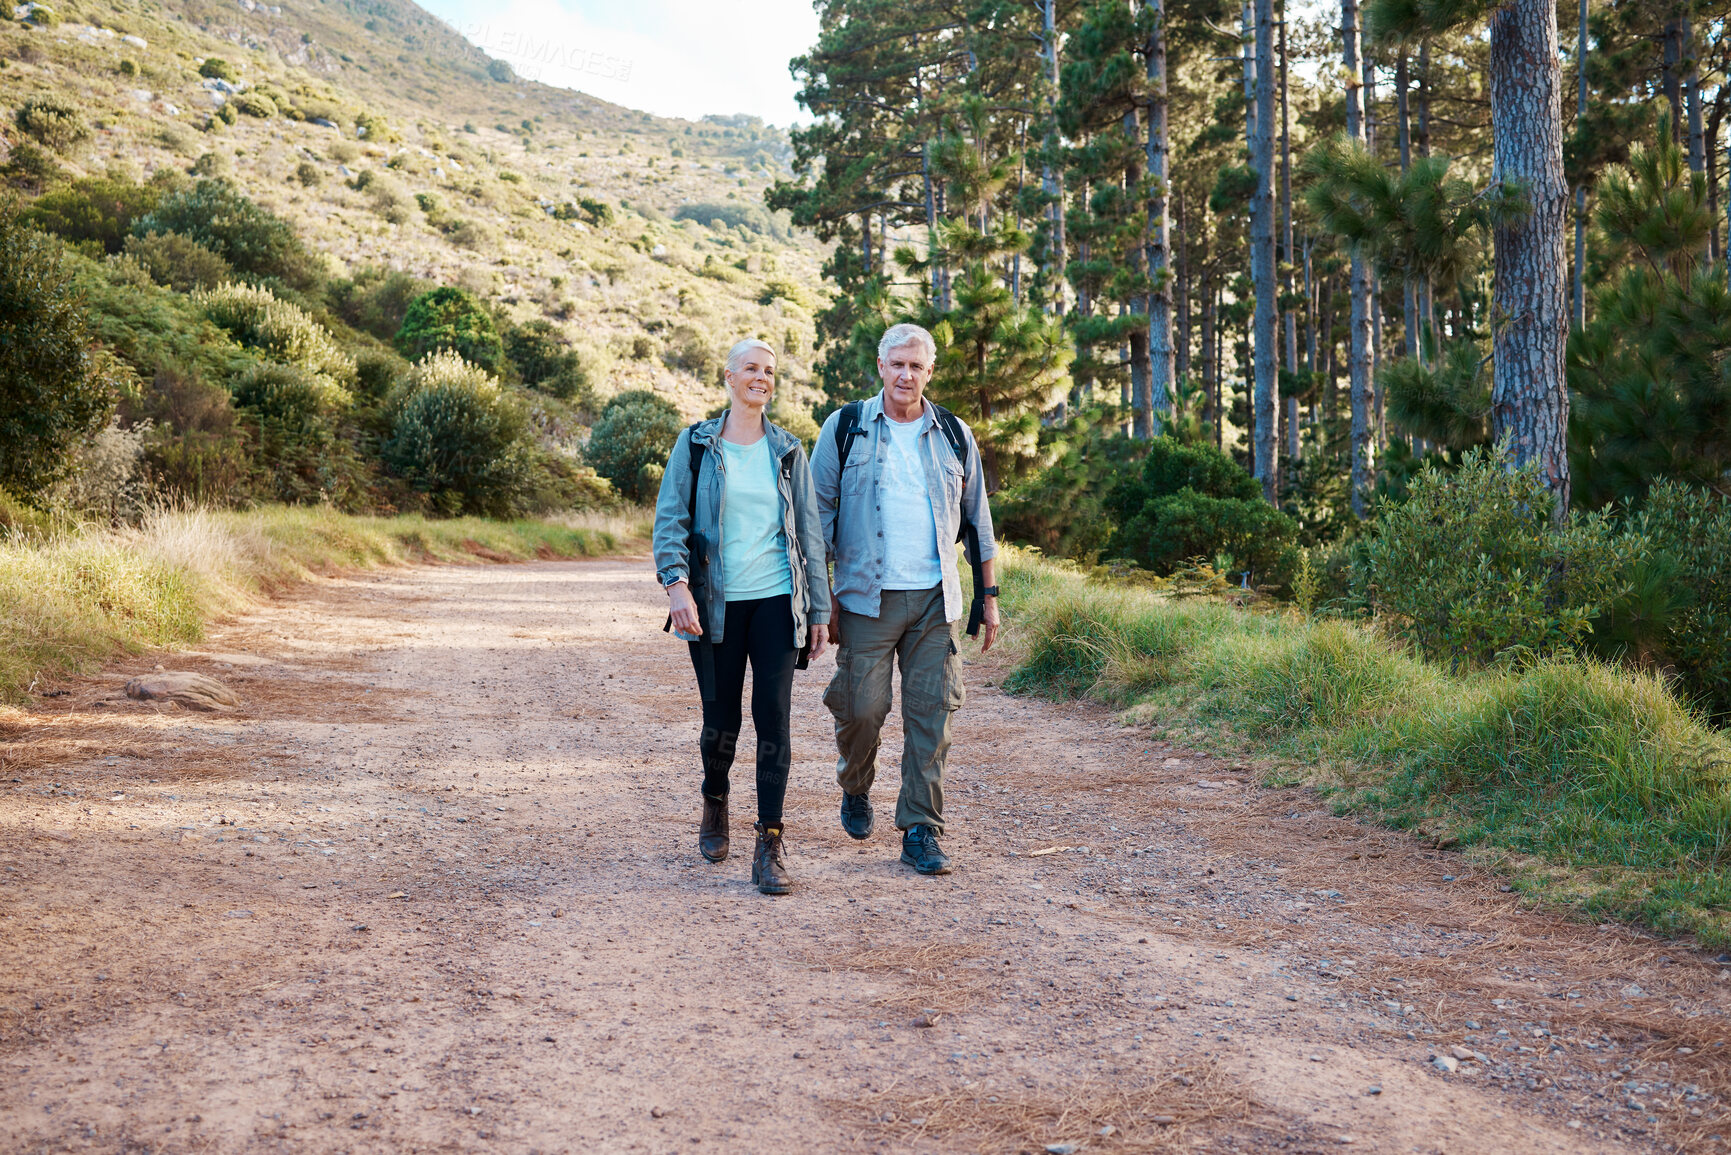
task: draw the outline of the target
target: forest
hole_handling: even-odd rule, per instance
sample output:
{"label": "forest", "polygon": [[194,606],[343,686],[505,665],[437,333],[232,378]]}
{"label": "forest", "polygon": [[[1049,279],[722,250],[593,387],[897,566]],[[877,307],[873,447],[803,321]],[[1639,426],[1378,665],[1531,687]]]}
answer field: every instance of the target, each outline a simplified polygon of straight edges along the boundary
{"label": "forest", "polygon": [[1727,262],[1725,13],[1631,0],[1579,4],[1374,0],[1290,11],[1277,0],[1103,0],[1093,3],[834,0],[820,4],[822,38],[792,64],[813,122],[794,131],[795,173],[765,193],[769,204],[836,245],[824,272],[836,292],[818,316],[818,377],[833,405],[869,387],[877,335],[898,319],[923,322],[940,342],[932,395],[974,425],[1005,535],[1084,565],[1219,580],[1328,614],[1382,617],[1428,656],[1452,664],[1516,663],[1572,652],[1665,673],[1688,699],[1721,718],[1731,707],[1731,376],[1731,262]]}

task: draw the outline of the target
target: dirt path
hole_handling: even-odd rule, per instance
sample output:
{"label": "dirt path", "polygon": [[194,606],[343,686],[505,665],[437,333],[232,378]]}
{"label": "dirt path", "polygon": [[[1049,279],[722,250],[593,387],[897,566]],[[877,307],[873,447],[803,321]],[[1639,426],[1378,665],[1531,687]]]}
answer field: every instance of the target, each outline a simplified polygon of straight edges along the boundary
{"label": "dirt path", "polygon": [[[892,829],[859,846],[838,829],[821,665],[797,682],[789,839],[799,892],[773,901],[749,888],[747,854],[710,867],[695,854],[695,696],[684,651],[659,632],[665,604],[641,560],[423,569],[321,583],[226,627],[195,653],[127,662],[0,721],[0,1146],[11,1151],[923,1151],[1360,1150],[1406,1152],[1717,1149],[1731,981],[1711,957],[1525,911],[1457,856],[1329,816],[1309,793],[1260,789],[1253,769],[1154,741],[1096,709],[1015,699],[993,688],[1003,669],[974,652],[950,775],[952,876],[923,880],[899,865]],[[114,700],[121,680],[159,661],[224,677],[248,702],[238,716],[197,715]],[[889,810],[899,736],[891,724],[879,811]],[[735,808],[736,830],[749,822],[749,769]]]}

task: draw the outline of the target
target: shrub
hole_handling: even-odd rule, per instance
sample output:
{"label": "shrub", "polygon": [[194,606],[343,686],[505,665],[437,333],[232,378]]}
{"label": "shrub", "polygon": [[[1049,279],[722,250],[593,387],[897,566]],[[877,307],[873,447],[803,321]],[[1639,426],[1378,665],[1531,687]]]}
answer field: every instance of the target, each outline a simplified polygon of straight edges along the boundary
{"label": "shrub", "polygon": [[346,393],[333,387],[329,379],[298,365],[272,362],[259,362],[239,374],[229,385],[235,404],[262,417],[299,425],[330,415],[346,405],[348,398]]}
{"label": "shrub", "polygon": [[143,269],[156,284],[167,286],[180,293],[213,288],[231,279],[234,272],[224,259],[190,238],[172,233],[165,234],[151,233],[145,236],[129,236],[124,243],[124,252]]}
{"label": "shrub", "polygon": [[495,58],[490,60],[486,67],[487,75],[497,83],[509,83],[514,77],[514,72],[511,66],[507,61]]}
{"label": "shrub", "polygon": [[1297,522],[1264,502],[1259,485],[1236,462],[1208,444],[1183,444],[1168,436],[1150,441],[1139,476],[1121,484],[1105,498],[1120,526],[1107,548],[1110,555],[1130,558],[1155,572],[1168,573],[1193,558],[1220,559],[1219,569],[1248,571],[1259,584],[1284,583],[1296,558]]}
{"label": "shrub", "polygon": [[1673,665],[1681,691],[1723,723],[1731,713],[1731,582],[1731,497],[1666,481],[1653,485],[1638,515],[1631,522],[1631,531],[1645,538],[1655,557],[1665,560],[1669,590],[1680,603],[1664,623],[1661,644],[1665,657]]}
{"label": "shrub", "polygon": [[723,359],[712,340],[694,326],[681,323],[670,333],[667,348],[663,355],[665,363],[671,368],[684,370],[705,384],[718,384],[722,381]]}
{"label": "shrub", "polygon": [[743,228],[754,233],[784,240],[792,233],[785,214],[770,212],[760,205],[743,201],[719,201],[715,202],[696,202],[680,205],[673,214],[677,220],[691,220],[718,230]]}
{"label": "shrub", "polygon": [[228,81],[234,81],[238,75],[230,64],[225,59],[214,57],[207,57],[198,69],[198,74],[203,77]]}
{"label": "shrub", "polygon": [[37,199],[23,215],[27,222],[72,242],[93,242],[109,255],[120,252],[135,220],[153,210],[161,196],[160,189],[121,178],[89,177],[46,193]]}
{"label": "shrub", "polygon": [[263,351],[273,359],[327,377],[334,385],[351,383],[355,374],[354,360],[338,346],[328,331],[297,305],[277,299],[268,289],[232,283],[196,295],[195,302],[205,316],[239,343]]}
{"label": "shrub", "polygon": [[449,350],[431,353],[416,364],[395,403],[391,435],[383,447],[385,462],[417,490],[428,495],[438,509],[448,514],[470,513],[507,518],[525,509],[535,480],[527,424],[521,411],[487,373]]}
{"label": "shrub", "polygon": [[224,258],[238,273],[277,278],[299,289],[317,284],[321,274],[319,260],[305,248],[288,223],[251,201],[225,180],[208,179],[164,197],[155,210],[136,221],[132,232],[141,237],[153,232],[182,234]]}
{"label": "shrub", "polygon": [[577,352],[564,341],[557,328],[547,321],[538,319],[509,329],[504,334],[505,353],[527,386],[559,398],[585,405],[592,403],[593,396],[588,375]]}
{"label": "shrub", "polygon": [[20,105],[14,116],[16,126],[23,133],[42,145],[56,152],[64,153],[90,137],[90,130],[77,106],[57,97],[40,95],[28,98]]}
{"label": "shrub", "polygon": [[412,360],[421,360],[434,351],[453,350],[465,360],[489,372],[497,368],[503,355],[503,346],[492,316],[468,290],[446,286],[422,294],[411,303],[394,338],[399,350]]}
{"label": "shrub", "polygon": [[1116,433],[1116,423],[1105,413],[1082,412],[1072,419],[1072,428],[1080,434],[1063,447],[1054,464],[996,495],[993,500],[994,525],[1002,538],[1035,546],[1048,556],[1094,561],[1103,553],[1119,523],[1105,500],[1125,482],[1138,482],[1141,456],[1147,445]]}
{"label": "shrub", "polygon": [[298,183],[307,188],[317,187],[324,180],[322,170],[315,164],[309,161],[302,161],[296,167],[294,176]]}
{"label": "shrub", "polygon": [[268,96],[258,91],[247,91],[236,95],[229,101],[238,112],[257,118],[268,119],[278,115],[277,104]]}
{"label": "shrub", "polygon": [[1505,657],[1523,659],[1577,647],[1588,635],[1594,618],[1609,607],[1626,585],[1626,575],[1638,542],[1618,536],[1605,516],[1572,514],[1553,524],[1553,501],[1535,467],[1511,470],[1496,454],[1469,450],[1459,470],[1449,475],[1428,464],[1413,483],[1407,503],[1384,505],[1365,548],[1363,583],[1368,598],[1429,656],[1451,662],[1485,663]]}
{"label": "shrub", "polygon": [[9,187],[34,194],[64,178],[65,173],[51,153],[29,140],[20,140],[12,148],[6,164],[0,167],[0,177]]}
{"label": "shrub", "polygon": [[383,340],[392,340],[402,327],[410,305],[415,299],[433,288],[432,283],[401,270],[364,266],[350,278],[332,281],[326,288],[326,296],[333,311],[349,325]]}
{"label": "shrub", "polygon": [[114,407],[114,375],[93,351],[84,306],[60,257],[57,243],[23,224],[14,213],[0,209],[0,488],[30,498],[67,473],[72,447],[106,425]]}
{"label": "shrub", "polygon": [[631,501],[651,501],[659,485],[669,453],[685,424],[674,404],[648,390],[632,390],[620,394],[609,401],[592,431],[585,455],[600,475]]}

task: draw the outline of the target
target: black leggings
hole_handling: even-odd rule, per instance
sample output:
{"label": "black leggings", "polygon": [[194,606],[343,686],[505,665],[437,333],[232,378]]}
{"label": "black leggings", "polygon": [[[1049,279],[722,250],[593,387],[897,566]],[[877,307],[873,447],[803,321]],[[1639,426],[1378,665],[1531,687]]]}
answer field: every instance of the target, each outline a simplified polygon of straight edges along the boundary
{"label": "black leggings", "polygon": [[[713,646],[715,700],[703,704],[703,729],[700,742],[704,775],[702,792],[714,798],[729,794],[729,778],[742,721],[742,700],[748,659],[753,674],[752,717],[757,740],[756,783],[759,822],[780,827],[791,762],[790,718],[792,685],[797,653],[794,643],[790,595],[726,603],[723,640]],[[689,644],[694,667],[701,679],[701,644]]]}

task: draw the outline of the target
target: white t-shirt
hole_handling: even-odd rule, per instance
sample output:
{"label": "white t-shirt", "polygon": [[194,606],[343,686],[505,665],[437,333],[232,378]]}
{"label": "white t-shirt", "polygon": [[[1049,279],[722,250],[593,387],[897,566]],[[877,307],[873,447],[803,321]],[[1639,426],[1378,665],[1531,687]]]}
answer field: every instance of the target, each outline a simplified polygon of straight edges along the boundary
{"label": "white t-shirt", "polygon": [[926,422],[924,417],[905,423],[895,421],[885,414],[885,457],[882,471],[880,523],[885,537],[885,566],[882,590],[926,590],[942,584],[943,578],[921,437]]}

